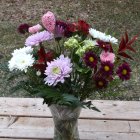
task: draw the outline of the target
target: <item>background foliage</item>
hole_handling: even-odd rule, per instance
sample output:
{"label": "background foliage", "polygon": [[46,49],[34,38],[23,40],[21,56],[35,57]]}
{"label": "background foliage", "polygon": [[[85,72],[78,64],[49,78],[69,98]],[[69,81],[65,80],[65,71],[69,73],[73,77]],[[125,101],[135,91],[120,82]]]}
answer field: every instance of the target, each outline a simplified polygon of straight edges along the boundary
{"label": "background foliage", "polygon": [[[2,63],[7,61],[10,57],[10,53],[16,48],[23,47],[24,42],[25,38],[17,33],[17,26],[21,23],[25,23],[36,24],[40,18],[45,12],[49,10],[55,13],[58,19],[67,19],[73,21],[79,19],[83,19],[90,23],[94,27],[98,30],[103,32],[107,30],[111,33],[115,33],[116,38],[120,39],[122,34],[127,30],[130,36],[131,37],[135,35],[140,33],[140,0],[56,0],[0,0],[0,67],[4,70],[0,70],[0,96],[22,96],[22,98],[26,94],[24,90],[18,90],[12,94],[11,93],[10,87],[14,85],[26,77],[19,74],[16,79],[12,79],[12,74],[7,71],[6,66]],[[113,99],[132,100],[139,100],[140,96],[140,65],[140,56],[139,58],[140,50],[140,37],[137,42],[134,44],[134,48],[138,51],[133,56],[135,60],[131,62],[133,70],[133,78],[129,81],[122,84],[116,87],[116,83],[115,82],[113,88],[109,89],[108,88],[108,92],[104,92],[99,94],[98,91],[94,92],[92,99],[93,98]],[[109,92],[113,92],[114,97],[108,97]],[[9,82],[9,78],[12,80]],[[119,95],[116,98],[115,95]]]}

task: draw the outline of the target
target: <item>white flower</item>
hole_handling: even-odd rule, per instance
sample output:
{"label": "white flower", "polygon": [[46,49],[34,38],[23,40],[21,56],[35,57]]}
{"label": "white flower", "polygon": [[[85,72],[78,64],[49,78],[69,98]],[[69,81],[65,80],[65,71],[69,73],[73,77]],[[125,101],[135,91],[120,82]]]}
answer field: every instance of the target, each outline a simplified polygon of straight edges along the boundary
{"label": "white flower", "polygon": [[41,74],[40,70],[39,72],[38,70],[36,73],[37,76],[40,76]]}
{"label": "white flower", "polygon": [[30,46],[26,47],[24,47],[19,49],[15,49],[13,53],[12,52],[12,56],[18,55],[21,54],[25,54],[23,53],[27,54],[31,54],[33,52],[33,48]]}
{"label": "white flower", "polygon": [[118,39],[116,39],[116,38],[109,35],[106,35],[106,34],[96,30],[97,29],[90,28],[89,30],[89,34],[94,38],[99,39],[105,42],[110,42],[116,44],[118,43]]}
{"label": "white flower", "polygon": [[11,71],[15,70],[19,70],[27,72],[27,68],[33,66],[34,61],[35,61],[33,57],[30,53],[32,52],[32,48],[28,47],[23,47],[25,48],[17,49],[12,53],[13,57],[11,59],[8,63],[9,63],[8,66],[10,70]]}

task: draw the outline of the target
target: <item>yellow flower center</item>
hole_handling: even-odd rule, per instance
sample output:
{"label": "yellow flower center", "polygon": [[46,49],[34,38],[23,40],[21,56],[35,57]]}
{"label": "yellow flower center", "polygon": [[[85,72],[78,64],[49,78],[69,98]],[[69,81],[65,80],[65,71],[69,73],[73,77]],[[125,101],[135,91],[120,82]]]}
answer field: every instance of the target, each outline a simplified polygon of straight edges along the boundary
{"label": "yellow flower center", "polygon": [[105,84],[101,81],[99,81],[98,84],[99,86],[103,86]]}
{"label": "yellow flower center", "polygon": [[22,60],[21,63],[25,63],[25,60]]}
{"label": "yellow flower center", "polygon": [[94,58],[93,57],[89,57],[89,61],[92,62],[94,61]]}
{"label": "yellow flower center", "polygon": [[123,69],[122,74],[125,75],[127,74],[127,70],[125,69]]}
{"label": "yellow flower center", "polygon": [[58,67],[54,67],[52,70],[53,73],[55,74],[59,74],[60,72],[60,68]]}
{"label": "yellow flower center", "polygon": [[111,70],[110,69],[110,67],[108,66],[104,66],[104,70],[107,71]]}

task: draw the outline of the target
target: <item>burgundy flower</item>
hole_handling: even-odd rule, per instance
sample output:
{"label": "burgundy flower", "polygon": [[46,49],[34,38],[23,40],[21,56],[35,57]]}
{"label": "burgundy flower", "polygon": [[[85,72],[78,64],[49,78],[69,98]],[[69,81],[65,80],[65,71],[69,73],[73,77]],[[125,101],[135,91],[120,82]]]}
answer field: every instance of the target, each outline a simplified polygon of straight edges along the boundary
{"label": "burgundy flower", "polygon": [[107,76],[108,76],[113,74],[113,67],[114,67],[113,63],[112,63],[108,61],[101,63],[101,66],[100,71]]}
{"label": "burgundy flower", "polygon": [[78,31],[80,31],[84,34],[87,35],[89,32],[89,27],[90,27],[88,23],[87,23],[83,20],[79,20],[78,23],[77,28],[78,26]]}
{"label": "burgundy flower", "polygon": [[54,51],[51,50],[46,53],[44,47],[41,47],[39,51],[38,52],[38,61],[36,62],[40,63],[44,63],[44,64],[48,61],[49,62],[53,60],[54,56]]}
{"label": "burgundy flower", "polygon": [[42,47],[38,50],[37,55],[38,53],[38,63],[46,63],[46,53],[44,47]]}
{"label": "burgundy flower", "polygon": [[90,68],[95,68],[98,62],[97,60],[97,56],[93,53],[95,52],[89,51],[87,52],[86,52],[84,56],[84,60],[87,66],[92,67]]}
{"label": "burgundy flower", "polygon": [[69,23],[68,23],[66,28],[65,31],[64,36],[67,37],[71,37],[74,32],[76,31],[76,27],[75,24]]}
{"label": "burgundy flower", "polygon": [[17,30],[18,30],[19,33],[23,34],[27,33],[30,26],[31,25],[29,25],[25,23],[24,24],[20,24]]}
{"label": "burgundy flower", "polygon": [[118,67],[118,69],[116,73],[117,73],[121,80],[129,80],[130,79],[131,71],[130,67],[128,63],[123,63],[122,65]]}
{"label": "burgundy flower", "polygon": [[44,64],[34,64],[33,66],[35,69],[40,71],[43,76],[46,68],[46,65]]}
{"label": "burgundy flower", "polygon": [[54,54],[55,56],[54,51],[48,51],[46,54],[46,60],[49,62],[53,60],[54,58]]}
{"label": "burgundy flower", "polygon": [[96,87],[101,89],[107,87],[108,83],[108,81],[102,77],[96,77],[95,79],[95,83]]}
{"label": "burgundy flower", "polygon": [[58,26],[60,26],[65,30],[67,27],[67,23],[63,21],[59,20],[56,21],[56,26],[60,25]]}
{"label": "burgundy flower", "polygon": [[102,49],[106,51],[113,52],[113,50],[111,44],[112,43],[101,41],[103,40],[97,40],[98,46],[102,48]]}

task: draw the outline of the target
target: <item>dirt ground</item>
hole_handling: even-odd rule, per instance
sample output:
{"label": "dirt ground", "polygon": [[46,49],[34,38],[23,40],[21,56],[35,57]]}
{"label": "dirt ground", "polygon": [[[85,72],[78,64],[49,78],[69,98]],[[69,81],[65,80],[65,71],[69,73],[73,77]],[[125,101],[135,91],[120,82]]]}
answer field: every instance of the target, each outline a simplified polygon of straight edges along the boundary
{"label": "dirt ground", "polygon": [[[24,42],[25,38],[17,33],[17,28],[19,24],[24,23],[37,24],[40,20],[41,16],[48,10],[54,12],[58,19],[65,19],[73,21],[79,19],[83,19],[90,23],[93,27],[103,32],[107,30],[112,33],[115,33],[115,37],[120,39],[122,34],[127,30],[131,38],[134,34],[135,35],[140,33],[140,0],[0,0],[0,66],[3,62],[8,60],[10,56],[11,51],[16,48],[22,47]],[[131,62],[134,72],[132,80],[128,83],[124,83],[124,90],[125,88],[124,94],[119,99],[138,100],[140,96],[140,80],[139,76],[140,68],[139,69],[140,59],[139,55],[140,51],[140,38],[133,47],[137,50],[137,54],[133,55],[135,59],[133,62]],[[4,71],[0,71],[0,96],[24,96],[24,91],[21,91],[12,95],[10,93],[10,89],[7,83],[8,73]],[[8,84],[11,85],[12,83]]]}

